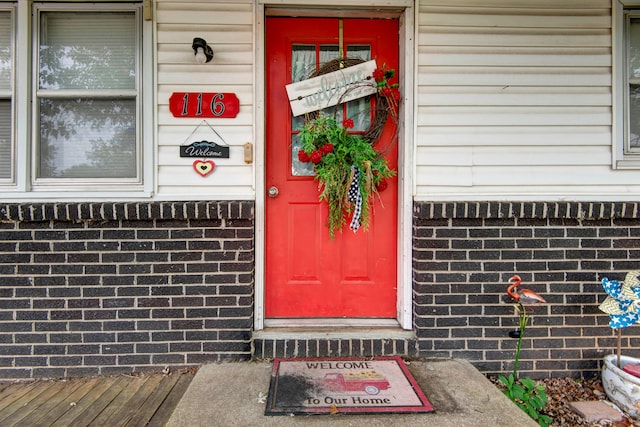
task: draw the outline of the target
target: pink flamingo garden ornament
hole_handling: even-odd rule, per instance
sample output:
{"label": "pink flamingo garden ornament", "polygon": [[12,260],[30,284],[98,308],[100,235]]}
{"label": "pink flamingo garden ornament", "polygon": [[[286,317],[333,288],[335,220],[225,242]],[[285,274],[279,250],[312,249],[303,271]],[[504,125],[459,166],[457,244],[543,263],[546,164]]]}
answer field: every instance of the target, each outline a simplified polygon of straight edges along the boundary
{"label": "pink flamingo garden ornament", "polygon": [[532,290],[520,287],[522,280],[519,275],[514,275],[508,281],[513,283],[508,287],[507,292],[508,295],[517,302],[518,302],[524,305],[531,305],[535,304],[546,303],[546,300],[541,296]]}

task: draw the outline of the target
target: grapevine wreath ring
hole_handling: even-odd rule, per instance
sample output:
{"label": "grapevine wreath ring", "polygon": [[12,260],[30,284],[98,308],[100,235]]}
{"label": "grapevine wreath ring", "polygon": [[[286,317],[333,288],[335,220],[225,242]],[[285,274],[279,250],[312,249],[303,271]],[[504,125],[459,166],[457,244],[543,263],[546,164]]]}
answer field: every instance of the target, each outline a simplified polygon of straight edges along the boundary
{"label": "grapevine wreath ring", "polygon": [[[375,105],[370,126],[361,136],[361,138],[373,145],[378,141],[384,129],[388,116],[392,117],[395,125],[394,134],[388,147],[381,152],[385,152],[392,147],[396,140],[397,134],[397,116],[398,100],[389,95],[385,95],[382,90],[377,90],[375,94],[371,95],[375,97]],[[317,77],[326,74],[366,62],[366,61],[360,58],[337,58],[327,62],[309,76],[309,78]],[[319,111],[308,113],[305,116],[307,122],[316,119],[319,115]],[[372,76],[367,78],[373,80]],[[373,85],[377,84],[374,80]]]}

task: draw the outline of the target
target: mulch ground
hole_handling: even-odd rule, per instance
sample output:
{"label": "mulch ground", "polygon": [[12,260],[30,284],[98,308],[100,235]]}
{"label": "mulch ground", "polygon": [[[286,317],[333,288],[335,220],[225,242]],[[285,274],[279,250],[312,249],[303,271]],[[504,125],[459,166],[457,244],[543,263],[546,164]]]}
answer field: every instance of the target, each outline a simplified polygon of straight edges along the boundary
{"label": "mulch ground", "polygon": [[[564,377],[546,379],[535,381],[539,384],[545,384],[549,401],[543,412],[554,420],[550,426],[574,426],[597,427],[640,427],[640,423],[631,419],[626,417],[620,422],[603,421],[597,422],[589,422],[573,411],[569,404],[576,401],[597,401],[599,400],[608,401],[600,378],[584,379],[579,379]],[[489,379],[500,388],[503,388],[494,376]]]}

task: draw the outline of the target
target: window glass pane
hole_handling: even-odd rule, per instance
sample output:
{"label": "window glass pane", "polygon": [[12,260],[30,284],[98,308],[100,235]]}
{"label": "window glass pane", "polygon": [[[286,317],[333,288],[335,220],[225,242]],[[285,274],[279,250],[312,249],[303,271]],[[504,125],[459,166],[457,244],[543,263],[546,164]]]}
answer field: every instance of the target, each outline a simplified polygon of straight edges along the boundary
{"label": "window glass pane", "polygon": [[[307,79],[316,69],[316,45],[292,45],[292,82],[298,82]],[[292,117],[292,125],[293,129],[300,129],[304,124],[304,116],[299,116],[297,117]]]}
{"label": "window glass pane", "polygon": [[[353,131],[365,131],[371,126],[371,104],[368,96],[348,102],[346,106],[347,110],[346,112],[347,118],[351,118],[354,122],[354,126]],[[371,47],[367,45],[348,45],[347,50],[349,58],[359,58],[365,61],[369,61],[371,58]]]}
{"label": "window glass pane", "polygon": [[291,143],[292,150],[291,157],[292,155],[292,176],[314,176],[313,163],[309,162],[302,163],[298,158],[298,153],[300,149],[300,141],[297,135],[292,135],[292,145]]}
{"label": "window glass pane", "polygon": [[321,66],[330,61],[339,57],[340,57],[339,46],[337,45],[321,45],[319,54],[320,56],[320,66]]}
{"label": "window glass pane", "polygon": [[41,16],[39,71],[39,81],[41,89],[135,89],[135,15],[131,13],[43,12]]}
{"label": "window glass pane", "polygon": [[371,47],[368,45],[347,45],[347,58],[359,58],[365,61],[369,61],[371,58]]}
{"label": "window glass pane", "polygon": [[[340,57],[340,51],[338,45],[320,45],[320,66],[324,65],[328,62]],[[342,122],[342,108],[338,105],[325,108],[321,110],[321,114],[328,115],[334,117],[338,123]]]}
{"label": "window glass pane", "polygon": [[629,141],[631,149],[640,147],[640,85],[635,85],[631,84],[629,90]]}
{"label": "window glass pane", "polygon": [[316,69],[316,50],[315,45],[292,45],[292,82],[298,82],[307,79]]}
{"label": "window glass pane", "polygon": [[11,12],[7,11],[0,11],[0,91],[5,93],[0,95],[0,179],[10,179],[12,176],[12,141],[11,137],[12,133],[11,97],[12,83],[12,20]]}
{"label": "window glass pane", "polygon": [[0,11],[0,90],[10,90],[12,85],[11,83],[12,75],[12,40],[11,33],[12,29],[10,12],[6,11]]}
{"label": "window glass pane", "polygon": [[631,148],[636,148],[640,147],[640,19],[636,18],[630,18],[628,29],[628,69],[629,91],[629,143]]}
{"label": "window glass pane", "polygon": [[367,131],[371,125],[371,103],[369,97],[365,97],[347,103],[347,117],[352,119],[354,122],[354,127],[350,130],[355,131]]}
{"label": "window glass pane", "polygon": [[629,23],[629,28],[628,41],[629,45],[628,52],[629,76],[631,79],[636,78],[640,78],[640,19],[636,18],[630,18]]}
{"label": "window glass pane", "polygon": [[301,115],[296,117],[292,117],[292,128],[295,130],[301,130],[305,123],[306,122],[305,115]]}
{"label": "window glass pane", "polygon": [[321,114],[332,117],[336,120],[337,123],[342,123],[344,119],[343,118],[343,105],[345,104],[338,104],[338,105],[325,108],[321,110],[320,109]]}
{"label": "window glass pane", "polygon": [[136,145],[135,100],[109,99],[72,99],[68,100],[40,99],[40,141],[38,178],[136,178]]}
{"label": "window glass pane", "polygon": [[11,102],[8,100],[0,100],[0,179],[10,179],[12,175],[12,155],[11,132]]}

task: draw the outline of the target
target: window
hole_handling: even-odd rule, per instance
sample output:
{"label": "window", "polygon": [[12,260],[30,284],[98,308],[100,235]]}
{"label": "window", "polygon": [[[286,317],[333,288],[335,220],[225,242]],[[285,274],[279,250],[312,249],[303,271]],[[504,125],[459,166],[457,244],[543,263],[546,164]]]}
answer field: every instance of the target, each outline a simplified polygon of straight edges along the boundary
{"label": "window", "polygon": [[[96,192],[125,193],[149,191],[144,182],[143,153],[143,73],[149,71],[142,54],[143,28],[141,3],[116,2],[91,2],[64,3],[58,2],[33,3],[30,10],[29,2],[20,3],[16,12],[0,10],[0,189],[30,195],[69,191],[95,196]],[[11,105],[11,95],[22,89],[28,95],[29,105],[20,109]],[[16,28],[29,27],[27,19],[33,19],[30,26],[32,33],[21,36],[11,25],[12,13],[16,14]],[[17,60],[23,52],[28,56],[28,61]],[[15,49],[11,50],[11,40],[17,39]]]}
{"label": "window", "polygon": [[640,0],[625,0],[621,2],[614,2],[614,82],[615,104],[614,137],[616,144],[614,166],[620,168],[630,167],[635,168],[640,167]]}
{"label": "window", "polygon": [[628,128],[626,152],[635,152],[640,146],[640,12],[630,11],[625,12],[625,36],[626,70],[625,83],[626,96],[628,100]]}
{"label": "window", "polygon": [[13,155],[12,120],[12,76],[13,40],[12,33],[13,27],[12,23],[13,19],[13,15],[11,10],[4,10],[0,9],[0,183],[5,182],[11,182],[13,177],[13,168],[12,159]]}

